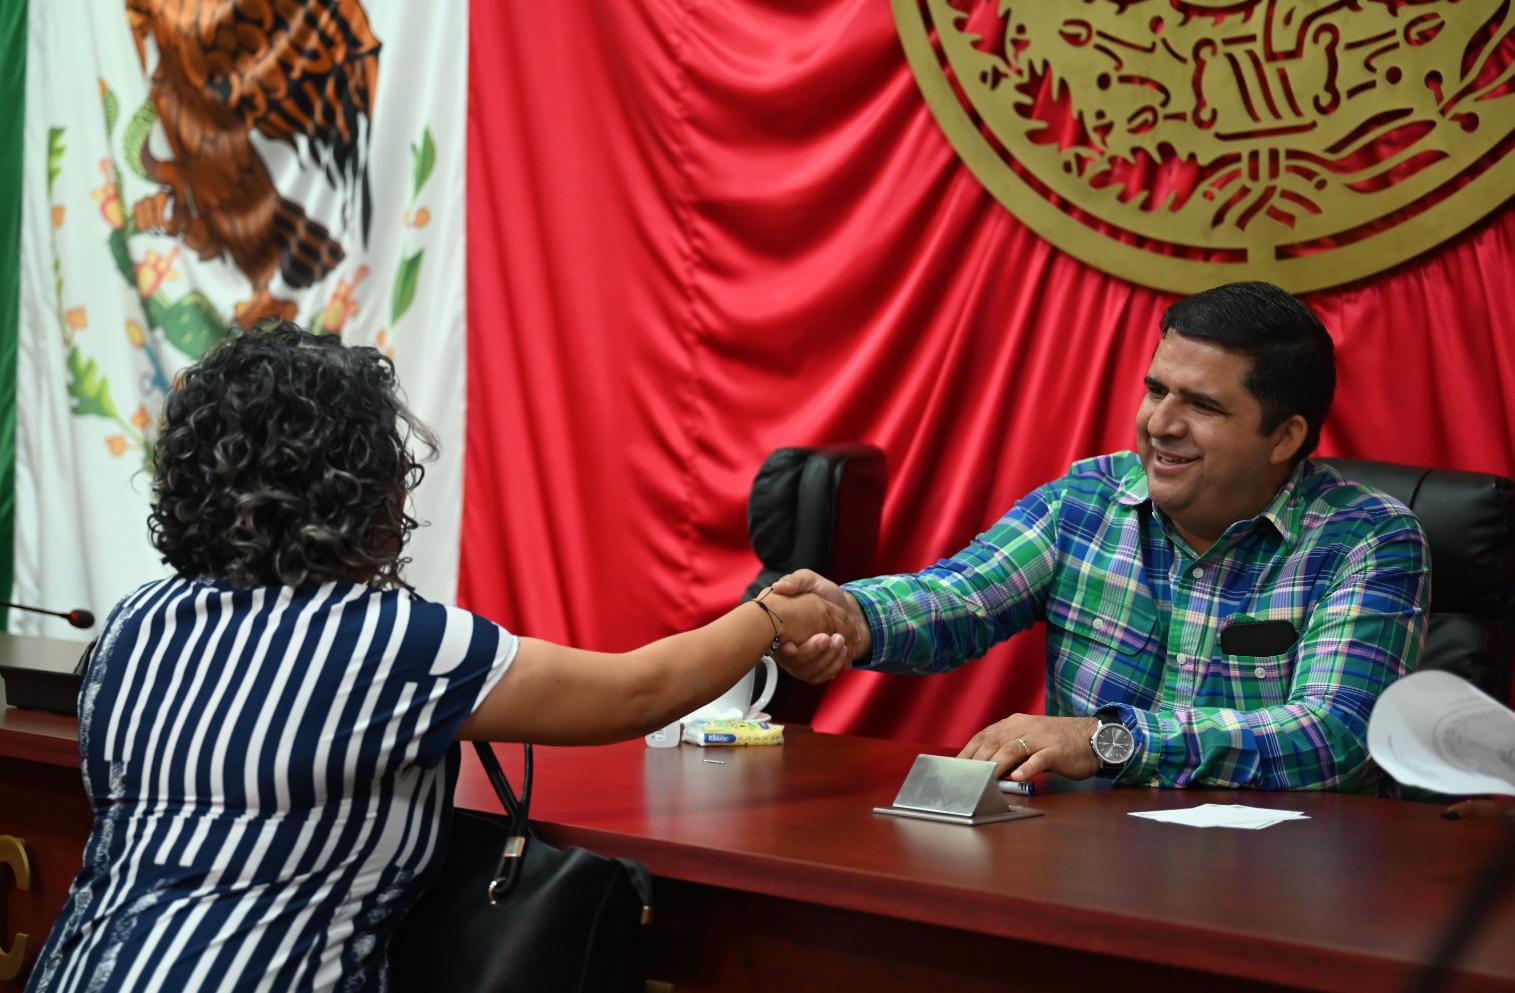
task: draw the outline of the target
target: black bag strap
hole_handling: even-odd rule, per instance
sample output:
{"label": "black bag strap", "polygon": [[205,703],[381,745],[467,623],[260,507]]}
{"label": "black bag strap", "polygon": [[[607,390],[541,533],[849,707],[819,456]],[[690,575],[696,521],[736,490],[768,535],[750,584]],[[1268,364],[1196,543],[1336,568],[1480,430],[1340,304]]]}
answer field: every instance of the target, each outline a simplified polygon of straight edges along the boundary
{"label": "black bag strap", "polygon": [[[508,833],[494,877],[487,886],[488,899],[492,907],[508,894],[519,878],[527,841],[535,837],[528,820],[534,774],[534,755],[531,743],[523,743],[524,759],[521,794],[518,798],[489,743],[474,741],[474,745],[479,761],[509,818]],[[651,877],[645,866],[635,859],[617,858],[643,905],[641,924],[650,923],[654,904]]]}
{"label": "black bag strap", "polygon": [[474,746],[481,765],[508,817],[508,832],[494,877],[487,886],[487,895],[491,905],[497,904],[515,884],[520,875],[520,869],[527,842],[532,835],[529,820],[529,813],[534,767],[533,746],[524,743],[524,768],[521,794],[518,798],[489,743],[476,741]]}
{"label": "black bag strap", "polygon": [[640,923],[647,926],[652,920],[654,904],[652,881],[650,874],[645,865],[634,859],[618,857],[614,860],[619,862],[625,871],[627,879],[635,891],[642,905]]}
{"label": "black bag strap", "polygon": [[530,743],[523,744],[524,765],[522,794],[518,798],[489,743],[474,741],[474,746],[481,765],[487,776],[508,817],[513,821],[519,820],[523,822],[528,821],[534,769],[533,747]]}

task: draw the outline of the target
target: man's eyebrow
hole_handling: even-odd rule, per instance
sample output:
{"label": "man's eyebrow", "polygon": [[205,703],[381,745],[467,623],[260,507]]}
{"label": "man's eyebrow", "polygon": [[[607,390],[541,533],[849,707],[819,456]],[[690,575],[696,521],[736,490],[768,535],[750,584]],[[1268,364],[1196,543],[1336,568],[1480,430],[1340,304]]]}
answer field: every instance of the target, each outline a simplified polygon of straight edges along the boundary
{"label": "man's eyebrow", "polygon": [[1191,403],[1200,406],[1210,407],[1225,413],[1229,409],[1220,401],[1211,395],[1200,391],[1181,388],[1178,392]]}
{"label": "man's eyebrow", "polygon": [[[1223,413],[1229,413],[1227,406],[1215,397],[1205,392],[1191,389],[1180,388],[1176,392],[1191,404],[1212,408]],[[1169,391],[1167,385],[1156,377],[1149,374],[1144,377],[1144,386],[1149,390]]]}

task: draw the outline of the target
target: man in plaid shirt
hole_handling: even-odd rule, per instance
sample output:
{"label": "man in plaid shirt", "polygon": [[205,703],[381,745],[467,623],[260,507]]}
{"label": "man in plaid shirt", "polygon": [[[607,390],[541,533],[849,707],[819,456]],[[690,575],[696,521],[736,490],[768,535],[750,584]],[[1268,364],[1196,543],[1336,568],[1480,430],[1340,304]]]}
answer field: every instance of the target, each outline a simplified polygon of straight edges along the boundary
{"label": "man in plaid shirt", "polygon": [[[1402,504],[1309,461],[1336,385],[1332,341],[1310,308],[1275,286],[1247,282],[1221,287],[1183,300],[1166,311],[1137,418],[1138,449],[1077,462],[1067,475],[1032,492],[962,551],[920,572],[865,580],[840,587],[807,570],[781,579],[777,593],[818,592],[847,609],[854,630],[846,638],[854,663],[878,671],[924,674],[951,670],[1039,620],[1048,621],[1047,716],[1015,714],[975,734],[959,755],[992,761],[1018,781],[1048,770],[1078,779],[1101,774],[1136,785],[1364,790],[1377,783],[1366,749],[1367,721],[1379,693],[1414,666],[1424,643],[1430,560],[1420,523]],[[824,682],[846,664],[821,636],[803,645],[784,645],[779,660],[801,679]]]}

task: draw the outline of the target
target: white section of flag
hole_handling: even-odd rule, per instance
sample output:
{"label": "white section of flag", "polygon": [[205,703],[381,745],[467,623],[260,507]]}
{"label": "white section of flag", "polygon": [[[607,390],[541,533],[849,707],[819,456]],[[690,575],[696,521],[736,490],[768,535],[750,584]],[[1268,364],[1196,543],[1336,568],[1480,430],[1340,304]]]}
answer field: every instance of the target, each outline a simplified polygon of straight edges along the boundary
{"label": "white section of flag", "polygon": [[[51,0],[30,6],[21,246],[20,340],[18,346],[14,600],[60,609],[89,608],[101,619],[119,597],[166,570],[146,534],[151,482],[135,439],[157,418],[165,382],[191,360],[146,326],[141,300],[112,260],[107,208],[113,163],[124,210],[157,188],[123,163],[123,130],[149,96],[148,80],[138,61],[123,3],[102,8],[89,0]],[[340,330],[348,343],[381,346],[392,353],[410,406],[442,439],[442,451],[416,495],[416,516],[430,524],[412,537],[408,578],[428,599],[452,600],[456,592],[463,470],[466,384],[465,203],[468,0],[441,0],[427,5],[370,4],[369,20],[382,45],[368,159],[374,212],[366,247],[354,224],[340,236],[348,255],[315,287],[280,292],[296,301],[301,324],[327,307],[342,280],[350,284],[367,268],[353,295],[359,307]],[[225,260],[203,261],[172,236],[138,233],[129,241],[132,262],[141,263],[150,251],[174,259],[163,292],[201,291],[224,316],[249,293],[247,280]],[[254,136],[279,189],[338,232],[342,199],[307,161]],[[115,417],[72,411],[70,348],[77,345],[76,363],[86,359],[106,382]],[[420,252],[413,302],[398,323],[391,323],[394,284],[403,262]],[[90,637],[63,622],[12,612],[10,630],[59,637]],[[414,152],[430,132],[436,165],[418,196],[414,192]],[[62,152],[49,194],[49,133],[61,127]],[[120,111],[109,135],[102,105],[102,82],[114,93]],[[147,145],[160,159],[172,156],[156,124]]]}

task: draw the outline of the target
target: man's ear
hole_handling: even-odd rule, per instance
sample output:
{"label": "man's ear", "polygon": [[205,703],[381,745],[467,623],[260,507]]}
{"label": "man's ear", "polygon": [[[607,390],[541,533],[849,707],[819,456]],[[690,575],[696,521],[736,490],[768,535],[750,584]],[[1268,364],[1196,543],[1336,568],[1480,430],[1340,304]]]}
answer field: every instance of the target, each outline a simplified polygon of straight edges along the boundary
{"label": "man's ear", "polygon": [[1283,421],[1272,433],[1273,444],[1269,454],[1269,460],[1271,465],[1281,465],[1291,462],[1303,444],[1308,433],[1308,423],[1302,415],[1296,414]]}

